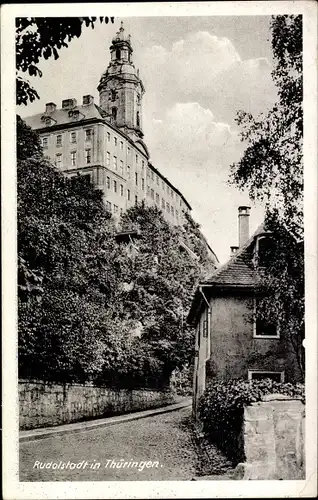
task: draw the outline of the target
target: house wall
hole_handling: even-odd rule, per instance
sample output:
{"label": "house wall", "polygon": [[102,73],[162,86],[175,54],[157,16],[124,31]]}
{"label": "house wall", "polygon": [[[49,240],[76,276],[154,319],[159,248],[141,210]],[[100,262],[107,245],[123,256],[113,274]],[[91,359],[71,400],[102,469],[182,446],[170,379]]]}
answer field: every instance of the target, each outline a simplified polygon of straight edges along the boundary
{"label": "house wall", "polygon": [[216,378],[226,380],[233,378],[248,378],[248,370],[285,371],[285,381],[292,381],[299,378],[299,371],[295,357],[282,332],[280,338],[276,339],[253,338],[253,300],[252,296],[236,295],[225,296],[212,298],[210,303],[212,312],[210,336],[211,340],[211,352],[207,369],[207,378]]}

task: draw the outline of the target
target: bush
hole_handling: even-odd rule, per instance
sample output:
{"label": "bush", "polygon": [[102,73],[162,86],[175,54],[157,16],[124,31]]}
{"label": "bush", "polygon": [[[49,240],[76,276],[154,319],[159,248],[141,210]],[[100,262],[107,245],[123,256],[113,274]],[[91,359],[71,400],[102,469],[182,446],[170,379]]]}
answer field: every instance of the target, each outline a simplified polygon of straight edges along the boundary
{"label": "bush", "polygon": [[264,395],[278,393],[295,397],[299,397],[304,401],[305,397],[304,384],[279,383],[269,379],[249,381],[242,379],[237,379],[226,382],[212,382],[207,388],[199,401],[198,410],[198,414],[203,426],[203,430],[207,437],[221,447],[226,453],[230,459],[237,463],[244,460],[244,453],[241,438],[243,413],[244,407],[261,400]]}

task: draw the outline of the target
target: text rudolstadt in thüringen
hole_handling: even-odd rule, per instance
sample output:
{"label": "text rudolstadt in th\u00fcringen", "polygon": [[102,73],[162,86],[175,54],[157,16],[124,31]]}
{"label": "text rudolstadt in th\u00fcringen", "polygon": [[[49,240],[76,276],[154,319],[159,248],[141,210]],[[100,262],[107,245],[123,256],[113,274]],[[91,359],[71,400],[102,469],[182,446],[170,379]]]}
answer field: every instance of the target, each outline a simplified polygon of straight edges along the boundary
{"label": "text rudolstadt in th\u00fcringen", "polygon": [[150,460],[146,461],[136,461],[132,459],[128,461],[123,459],[118,460],[112,459],[108,459],[103,463],[99,462],[95,460],[91,461],[83,460],[79,462],[64,461],[60,461],[54,462],[55,461],[42,462],[38,460],[34,462],[33,469],[40,469],[63,470],[95,470],[104,468],[115,469],[135,469],[139,472],[141,472],[145,469],[154,468],[160,468],[164,466],[158,462],[160,461],[154,461]]}

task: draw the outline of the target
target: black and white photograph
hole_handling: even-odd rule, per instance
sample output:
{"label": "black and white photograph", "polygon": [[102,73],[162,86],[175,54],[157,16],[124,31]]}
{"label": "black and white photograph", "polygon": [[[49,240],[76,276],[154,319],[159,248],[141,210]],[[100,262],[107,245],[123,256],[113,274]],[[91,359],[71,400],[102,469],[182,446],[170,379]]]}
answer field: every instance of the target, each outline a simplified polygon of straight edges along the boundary
{"label": "black and white photograph", "polygon": [[317,4],[306,2],[204,2],[167,3],[7,5],[3,7],[3,59],[9,63],[2,72],[3,123],[11,123],[1,136],[6,148],[2,163],[3,220],[4,318],[4,414],[5,498],[154,498],[268,496],[289,497],[316,496],[317,444],[317,115],[317,88],[315,64],[317,36]]}

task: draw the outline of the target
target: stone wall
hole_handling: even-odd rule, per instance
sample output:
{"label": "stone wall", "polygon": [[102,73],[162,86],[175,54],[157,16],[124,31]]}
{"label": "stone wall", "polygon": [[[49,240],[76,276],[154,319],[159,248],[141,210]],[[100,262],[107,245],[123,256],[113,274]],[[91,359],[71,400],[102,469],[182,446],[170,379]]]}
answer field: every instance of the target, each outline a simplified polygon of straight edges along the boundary
{"label": "stone wall", "polygon": [[273,479],[292,480],[305,479],[305,452],[304,448],[305,436],[305,406],[301,401],[283,395],[275,394],[262,397],[262,401],[253,404],[245,408],[242,435],[244,444],[245,462],[238,465],[234,475],[234,479],[254,479],[269,480]]}
{"label": "stone wall", "polygon": [[72,385],[46,384],[40,381],[19,380],[20,429],[31,429],[41,427],[53,426],[77,421],[154,408],[175,402],[175,394],[169,390],[161,391],[144,389],[130,390],[118,390],[90,385],[82,385],[76,384]]}

